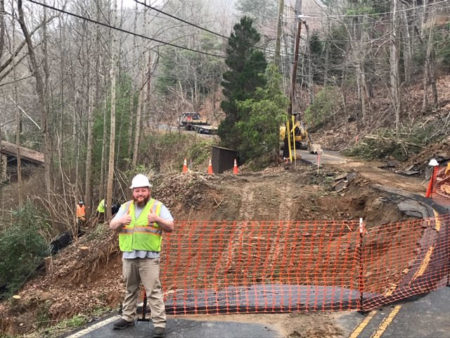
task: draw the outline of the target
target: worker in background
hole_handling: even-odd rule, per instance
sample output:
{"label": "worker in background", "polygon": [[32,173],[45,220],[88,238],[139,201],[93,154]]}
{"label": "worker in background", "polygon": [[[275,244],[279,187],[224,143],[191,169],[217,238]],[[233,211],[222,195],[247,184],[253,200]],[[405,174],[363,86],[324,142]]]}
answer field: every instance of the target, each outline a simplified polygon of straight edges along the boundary
{"label": "worker in background", "polygon": [[103,198],[99,203],[97,207],[97,211],[98,221],[100,222],[104,222],[105,218],[105,214],[106,208],[105,200]]}
{"label": "worker in background", "polygon": [[162,232],[172,232],[174,228],[174,220],[169,210],[161,202],[151,198],[151,185],[147,177],[141,173],[133,178],[131,186],[133,199],[123,204],[116,215],[110,222],[109,227],[119,232],[119,247],[122,252],[123,274],[126,287],[126,292],[122,307],[122,317],[114,323],[114,330],[124,329],[134,325],[139,287],[141,282],[144,286],[151,310],[151,317],[154,327],[152,337],[157,338],[165,336],[166,314],[161,285],[159,277],[160,269],[160,256],[162,237]]}
{"label": "worker in background", "polygon": [[84,227],[86,220],[85,206],[83,200],[80,200],[77,205],[76,209],[77,227],[77,232],[79,235],[81,230],[82,231]]}

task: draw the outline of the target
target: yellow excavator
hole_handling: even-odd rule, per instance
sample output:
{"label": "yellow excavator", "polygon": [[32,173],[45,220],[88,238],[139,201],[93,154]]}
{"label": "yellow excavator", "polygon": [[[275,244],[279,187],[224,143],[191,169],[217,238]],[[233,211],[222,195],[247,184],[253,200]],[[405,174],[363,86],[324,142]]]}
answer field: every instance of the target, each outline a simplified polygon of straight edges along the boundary
{"label": "yellow excavator", "polygon": [[307,150],[312,153],[316,153],[320,150],[320,145],[311,143],[313,142],[304,124],[300,118],[300,114],[295,113],[291,115],[291,119],[287,119],[285,124],[280,127],[280,140],[281,148],[283,152],[283,158],[292,160],[296,158],[296,150],[299,149]]}

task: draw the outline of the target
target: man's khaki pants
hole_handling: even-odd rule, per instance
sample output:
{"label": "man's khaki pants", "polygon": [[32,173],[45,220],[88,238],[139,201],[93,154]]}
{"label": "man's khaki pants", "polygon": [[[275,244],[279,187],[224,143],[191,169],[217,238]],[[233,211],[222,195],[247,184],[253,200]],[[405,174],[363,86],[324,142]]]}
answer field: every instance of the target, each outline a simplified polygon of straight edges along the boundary
{"label": "man's khaki pants", "polygon": [[134,321],[136,316],[137,301],[138,297],[140,282],[144,285],[146,291],[147,297],[151,312],[151,317],[154,327],[165,327],[166,323],[165,304],[164,306],[163,295],[161,285],[159,278],[160,264],[160,259],[153,259],[145,258],[143,259],[138,258],[134,259],[122,259],[123,265],[123,272],[126,288],[126,293],[122,307],[122,318],[128,321]]}

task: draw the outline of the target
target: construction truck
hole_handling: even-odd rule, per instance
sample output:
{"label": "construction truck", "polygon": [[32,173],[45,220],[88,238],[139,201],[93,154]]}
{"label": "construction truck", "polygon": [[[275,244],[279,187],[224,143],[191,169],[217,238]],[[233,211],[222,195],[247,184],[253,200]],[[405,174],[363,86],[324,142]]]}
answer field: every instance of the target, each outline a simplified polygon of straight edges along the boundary
{"label": "construction truck", "polygon": [[180,115],[178,120],[179,124],[179,126],[186,129],[187,130],[195,130],[196,126],[206,125],[208,124],[206,120],[207,119],[202,119],[199,113],[195,112],[185,112]]}

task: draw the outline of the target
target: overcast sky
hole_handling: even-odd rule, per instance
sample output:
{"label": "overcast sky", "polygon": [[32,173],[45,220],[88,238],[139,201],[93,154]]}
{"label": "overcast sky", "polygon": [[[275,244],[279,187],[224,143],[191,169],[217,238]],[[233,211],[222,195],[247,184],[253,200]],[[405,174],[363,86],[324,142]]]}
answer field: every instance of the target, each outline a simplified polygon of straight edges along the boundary
{"label": "overcast sky", "polygon": [[[152,1],[146,0],[138,0],[141,2],[146,3],[152,6],[157,6],[160,4],[164,3],[164,1],[162,0],[150,0]],[[123,0],[123,6],[126,7],[131,8],[135,8],[135,6],[136,2],[133,0]],[[120,7],[120,1],[122,0],[118,0],[118,7]],[[138,3],[138,7],[143,5],[139,5]]]}

